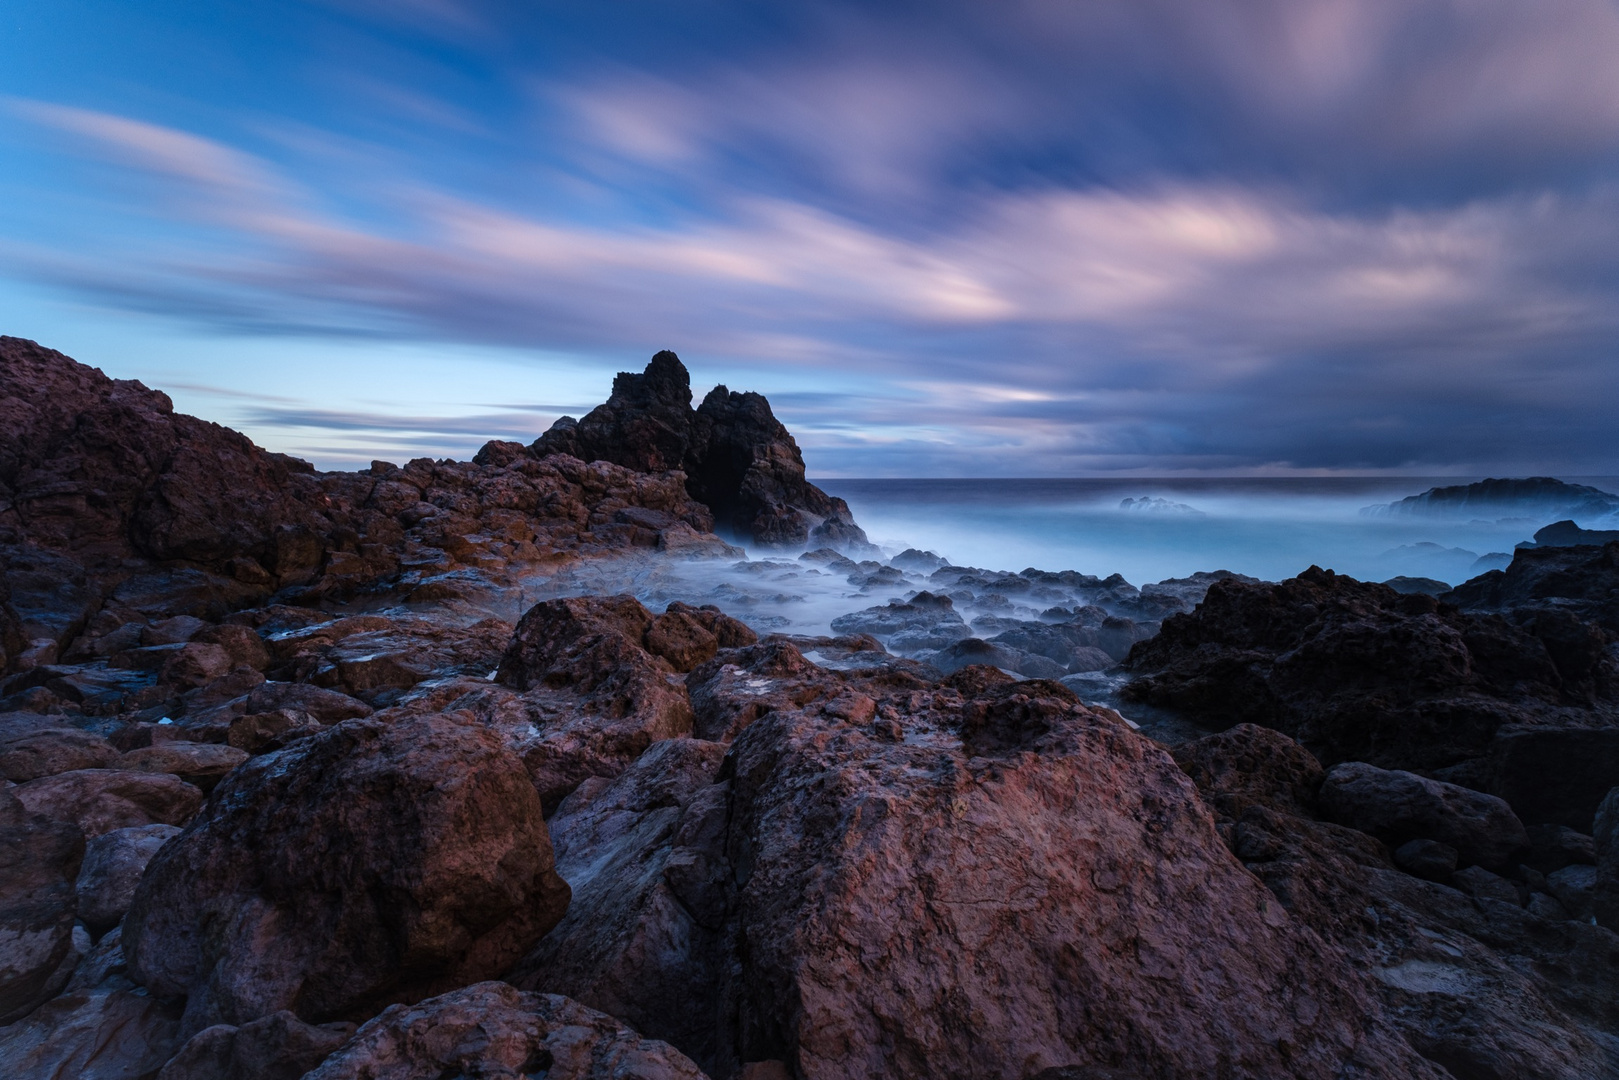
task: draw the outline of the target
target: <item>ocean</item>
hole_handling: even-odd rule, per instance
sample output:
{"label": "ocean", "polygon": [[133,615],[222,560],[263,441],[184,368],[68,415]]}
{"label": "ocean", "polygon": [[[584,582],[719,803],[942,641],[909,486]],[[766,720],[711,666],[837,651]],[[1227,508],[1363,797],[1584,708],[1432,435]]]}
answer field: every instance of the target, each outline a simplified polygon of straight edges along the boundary
{"label": "ocean", "polygon": [[[828,479],[814,481],[829,493],[843,497],[872,541],[892,554],[909,547],[931,550],[957,564],[1016,572],[1028,567],[1106,575],[1118,572],[1135,585],[1219,569],[1280,581],[1314,564],[1374,582],[1397,576],[1429,577],[1454,585],[1498,564],[1545,523],[1532,510],[1482,517],[1382,517],[1362,515],[1362,507],[1389,503],[1432,487],[1469,483],[1477,477],[1335,477],[1327,478],[1165,479]],[[1619,477],[1561,478],[1611,491],[1619,490]],[[1609,522],[1579,522],[1586,527],[1615,527]]]}

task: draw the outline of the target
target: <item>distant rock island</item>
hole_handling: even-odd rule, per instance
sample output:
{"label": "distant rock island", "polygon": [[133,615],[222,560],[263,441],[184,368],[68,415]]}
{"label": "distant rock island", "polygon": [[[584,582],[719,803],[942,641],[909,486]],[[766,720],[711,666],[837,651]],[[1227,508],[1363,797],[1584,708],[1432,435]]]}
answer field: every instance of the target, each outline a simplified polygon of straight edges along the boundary
{"label": "distant rock island", "polygon": [[[27,340],[0,337],[0,1073],[9,1080],[934,1080],[1342,1080],[1613,1077],[1619,1055],[1619,546],[1564,529],[1454,589],[1420,577],[1372,585],[1316,568],[1274,584],[1219,570],[1135,586],[1117,574],[969,568],[914,548],[882,559],[841,503],[807,482],[799,448],[762,397],[718,388],[693,410],[688,372],[671,351],[616,379],[609,402],[527,445],[491,441],[472,462],[425,459],[324,473]],[[780,632],[781,615],[823,602],[816,634]]]}
{"label": "distant rock island", "polygon": [[1587,485],[1571,484],[1547,476],[1516,479],[1489,479],[1465,485],[1439,487],[1390,503],[1365,507],[1361,512],[1368,516],[1514,516],[1537,515],[1544,521],[1548,518],[1596,518],[1619,512],[1619,496]]}

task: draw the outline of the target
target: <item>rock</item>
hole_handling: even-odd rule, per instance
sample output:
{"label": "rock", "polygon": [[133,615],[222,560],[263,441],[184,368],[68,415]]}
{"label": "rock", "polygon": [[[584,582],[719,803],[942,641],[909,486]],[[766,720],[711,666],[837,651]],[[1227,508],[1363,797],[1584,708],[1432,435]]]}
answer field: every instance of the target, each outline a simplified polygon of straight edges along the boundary
{"label": "rock", "polygon": [[1548,890],[1574,918],[1584,920],[1592,919],[1595,911],[1598,873],[1594,866],[1575,864],[1546,875]]}
{"label": "rock", "polygon": [[[1218,728],[1245,721],[1271,726],[1296,738],[1328,765],[1353,760],[1444,777],[1501,795],[1529,823],[1555,822],[1583,829],[1619,762],[1619,672],[1595,642],[1605,631],[1540,595],[1583,590],[1560,582],[1610,573],[1583,565],[1540,577],[1534,608],[1513,602],[1492,612],[1477,595],[1405,595],[1316,568],[1278,584],[1218,581],[1195,612],[1168,617],[1158,638],[1134,646],[1127,665],[1139,674],[1125,690],[1126,697],[1181,711],[1199,723]],[[1466,601],[1475,610],[1459,611],[1455,601]]]}
{"label": "rock", "polygon": [[248,695],[244,708],[247,714],[287,710],[304,713],[324,725],[334,724],[348,719],[368,717],[373,713],[372,707],[357,699],[334,690],[306,684],[271,681],[263,683]]}
{"label": "rock", "polygon": [[1410,840],[1396,848],[1393,854],[1395,863],[1406,871],[1426,880],[1440,882],[1447,881],[1458,866],[1459,853],[1454,847],[1429,839]]}
{"label": "rock", "polygon": [[1611,929],[1619,930],[1619,786],[1615,786],[1607,795],[1597,811],[1593,833],[1593,845],[1596,856],[1596,872],[1593,897],[1593,913],[1598,923]]}
{"label": "rock", "polygon": [[1000,643],[969,637],[953,643],[949,646],[926,656],[927,661],[946,673],[952,673],[972,664],[981,664],[999,668],[1033,678],[1059,678],[1069,672],[1067,667],[1043,656],[1027,653]]}
{"label": "rock", "polygon": [[118,761],[118,768],[131,771],[172,774],[206,792],[211,791],[223,777],[248,757],[247,751],[226,745],[177,741],[163,742],[125,753]]}
{"label": "rock", "polygon": [[1516,865],[1517,857],[1528,848],[1528,834],[1504,800],[1455,785],[1424,778],[1408,772],[1384,770],[1364,763],[1347,763],[1328,770],[1320,790],[1321,812],[1326,819],[1366,832],[1396,847],[1414,839],[1436,840],[1457,849],[1460,864],[1502,869]]}
{"label": "rock", "polygon": [[725,750],[723,745],[691,738],[658,742],[616,779],[589,781],[564,801],[549,823],[557,854],[557,870],[572,887],[574,900],[568,915],[505,978],[521,989],[565,995],[614,1016],[648,1036],[672,1042],[698,1061],[714,1061],[722,1019],[714,1010],[725,952],[721,932],[727,917],[725,838],[729,785],[714,785]]}
{"label": "rock", "polygon": [[[855,1075],[1025,1077],[1048,1067],[1084,1062],[1155,1075],[1336,1075],[1351,1057],[1367,1075],[1438,1076],[1393,1033],[1349,967],[1301,931],[1223,848],[1192,786],[1168,755],[1118,722],[1086,709],[1056,684],[979,677],[972,667],[938,690],[896,689],[881,695],[907,733],[903,743],[890,743],[809,707],[775,709],[749,724],[732,747],[731,854],[743,969],[732,999],[741,1010],[738,1061],[786,1058],[805,1077]],[[975,746],[967,748],[952,731],[959,724]],[[1290,987],[1286,1002],[1270,991]]]}
{"label": "rock", "polygon": [[539,1074],[557,1080],[707,1080],[694,1064],[667,1044],[643,1038],[611,1017],[559,996],[523,993],[501,982],[483,982],[412,1005],[394,1005],[362,1026],[354,1038],[306,1076],[305,1080],[416,1080],[423,1077],[515,1077]]}
{"label": "rock", "polygon": [[1455,588],[1445,599],[1463,610],[1509,612],[1517,609],[1555,607],[1568,614],[1596,623],[1612,633],[1619,633],[1619,609],[1614,602],[1619,598],[1619,548],[1612,542],[1598,546],[1517,548],[1506,570],[1487,572]]}
{"label": "rock", "polygon": [[224,649],[232,667],[244,666],[262,672],[269,666],[270,658],[268,650],[259,635],[245,626],[226,624],[206,628],[195,635],[193,640],[199,643],[216,645]]}
{"label": "rock", "polygon": [[159,675],[159,682],[181,688],[190,688],[202,686],[224,675],[231,670],[233,665],[230,653],[223,646],[191,642],[181,646],[164,660]]}
{"label": "rock", "polygon": [[887,604],[840,616],[832,620],[831,627],[836,634],[870,634],[897,651],[946,648],[958,641],[973,635],[954,607],[949,597],[923,591],[906,601],[893,600]]}
{"label": "rock", "polygon": [[[686,691],[674,678],[671,665],[642,646],[655,624],[652,615],[632,596],[566,598],[537,604],[524,615],[497,670],[496,681],[523,693],[518,708],[524,709],[533,734],[517,746],[548,811],[587,777],[614,777],[655,741],[687,735],[692,732],[692,714]],[[694,617],[677,611],[676,619]]]}
{"label": "rock", "polygon": [[210,625],[205,620],[189,615],[179,615],[160,620],[144,628],[141,637],[141,645],[148,646],[179,645],[190,641]]}
{"label": "rock", "polygon": [[215,1025],[193,1035],[156,1076],[160,1080],[298,1080],[346,1043],[355,1032],[354,1025],[345,1023],[313,1025],[304,1022],[285,1009],[241,1026]]}
{"label": "rock", "polygon": [[724,528],[764,546],[824,545],[867,551],[870,547],[843,500],[831,497],[806,480],[802,456],[790,433],[775,419],[766,400],[758,394],[732,392],[718,385],[696,410],[692,411],[689,373],[674,352],[658,352],[642,374],[622,373],[615,378],[611,398],[580,420],[564,417],[534,443],[529,452],[538,457],[563,454],[587,461],[606,461],[642,472],[682,469],[692,497],[707,505]]}
{"label": "rock", "polygon": [[14,796],[32,812],[77,825],[89,839],[117,829],[156,824],[183,825],[195,815],[203,803],[203,794],[198,788],[172,775],[113,769],[83,769],[34,780],[11,789]]}
{"label": "rock", "polygon": [[1544,875],[1574,863],[1595,864],[1596,854],[1593,838],[1562,825],[1539,825],[1528,828],[1531,851],[1527,864]]}
{"label": "rock", "polygon": [[1452,876],[1453,884],[1478,899],[1520,906],[1521,902],[1517,888],[1511,881],[1475,865],[1455,872]]}
{"label": "rock", "polygon": [[26,1018],[0,1030],[0,1061],[5,1062],[7,1080],[141,1080],[154,1076],[176,1049],[177,1011],[122,978],[114,977],[102,986],[65,993],[48,1002]]}
{"label": "rock", "polygon": [[76,826],[29,813],[8,790],[0,790],[0,1024],[9,1023],[28,1013],[59,991],[69,978],[79,955],[74,942],[74,880],[85,852],[84,836]]}
{"label": "rock", "polygon": [[1554,546],[1569,547],[1587,545],[1602,545],[1619,540],[1619,530],[1590,530],[1582,528],[1574,521],[1565,519],[1539,529],[1534,535],[1534,543],[1541,546]]}
{"label": "rock", "polygon": [[1239,819],[1248,807],[1256,804],[1289,813],[1313,814],[1325,772],[1312,754],[1281,733],[1252,724],[1242,724],[1223,732],[1176,746],[1172,751],[1176,763],[1223,818]]}
{"label": "rock", "polygon": [[232,719],[227,734],[226,744],[252,754],[266,753],[281,749],[297,740],[319,732],[323,725],[305,712],[282,709],[267,713],[251,713]]}
{"label": "rock", "polygon": [[1436,487],[1390,504],[1367,507],[1361,511],[1366,516],[1423,517],[1461,516],[1465,518],[1521,516],[1526,513],[1553,514],[1565,516],[1599,516],[1619,509],[1619,497],[1587,485],[1570,484],[1550,477],[1492,478],[1470,484]]}
{"label": "rock", "polygon": [[93,933],[102,933],[117,925],[128,908],[145,867],[165,842],[182,831],[174,825],[156,824],[117,829],[97,837],[88,843],[75,886],[78,916]]}
{"label": "rock", "polygon": [[7,741],[0,750],[0,779],[22,783],[38,778],[76,770],[107,768],[118,758],[118,751],[104,739],[90,732],[72,728],[47,728]]}
{"label": "rock", "polygon": [[123,927],[131,976],[161,996],[188,995],[184,1034],[218,1023],[240,1024],[288,1008],[308,1022],[365,1017],[387,1002],[412,999],[502,971],[563,916],[569,889],[555,873],[540,804],[520,763],[495,735],[464,718],[430,715],[385,722],[354,719],[244,764],[219,785],[200,820],[161,851],[147,868]]}

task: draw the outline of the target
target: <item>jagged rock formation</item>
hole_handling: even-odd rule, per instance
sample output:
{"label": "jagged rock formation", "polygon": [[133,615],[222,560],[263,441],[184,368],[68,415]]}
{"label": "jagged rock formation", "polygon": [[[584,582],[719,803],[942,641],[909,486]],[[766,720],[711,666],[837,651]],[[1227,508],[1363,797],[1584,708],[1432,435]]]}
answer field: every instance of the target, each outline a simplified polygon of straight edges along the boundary
{"label": "jagged rock formation", "polygon": [[[864,550],[869,546],[842,499],[831,497],[806,480],[803,458],[792,436],[773,415],[764,396],[716,386],[693,411],[689,373],[675,353],[665,350],[655,355],[642,374],[619,373],[608,401],[579,420],[564,416],[528,450],[537,457],[560,453],[588,461],[602,460],[643,472],[682,469],[692,497],[714,510],[716,521],[739,537],[767,547],[824,546]],[[492,459],[500,449],[486,447],[485,451]]]}
{"label": "jagged rock formation", "polygon": [[[1127,691],[1139,700],[1183,710],[1216,730],[1249,721],[1287,732],[1329,763],[1354,760],[1423,773],[1501,795],[1530,824],[1557,823],[1588,830],[1597,804],[1619,776],[1619,673],[1605,628],[1574,615],[1580,604],[1601,606],[1603,572],[1560,574],[1551,568],[1611,559],[1596,548],[1521,550],[1509,571],[1488,574],[1441,599],[1366,583],[1315,568],[1280,584],[1217,581],[1196,611],[1167,618],[1159,636],[1132,649],[1128,665],[1140,674]],[[1579,592],[1575,606],[1551,602],[1557,594]]]}

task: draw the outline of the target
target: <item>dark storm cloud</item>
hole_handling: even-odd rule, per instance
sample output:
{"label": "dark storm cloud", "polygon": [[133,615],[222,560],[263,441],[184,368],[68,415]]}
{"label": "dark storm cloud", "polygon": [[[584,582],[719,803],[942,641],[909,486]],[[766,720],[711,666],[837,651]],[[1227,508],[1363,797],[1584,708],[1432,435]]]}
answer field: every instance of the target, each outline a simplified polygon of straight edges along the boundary
{"label": "dark storm cloud", "polygon": [[[206,136],[111,108],[14,100],[12,114],[157,183],[140,206],[158,223],[135,228],[127,190],[108,209],[123,253],[110,265],[102,247],[9,247],[10,265],[108,302],[252,333],[287,331],[516,345],[619,357],[669,345],[739,372],[821,373],[822,387],[773,395],[821,471],[1057,473],[1120,469],[1604,468],[1619,447],[1608,413],[1619,386],[1619,8],[1605,1],[1145,0],[1083,4],[825,4],[750,8],[565,5],[546,10],[434,0],[375,6],[338,4],[347,105],[305,101],[288,116]],[[322,426],[408,431],[419,418],[369,419],[334,409],[296,414]]]}

